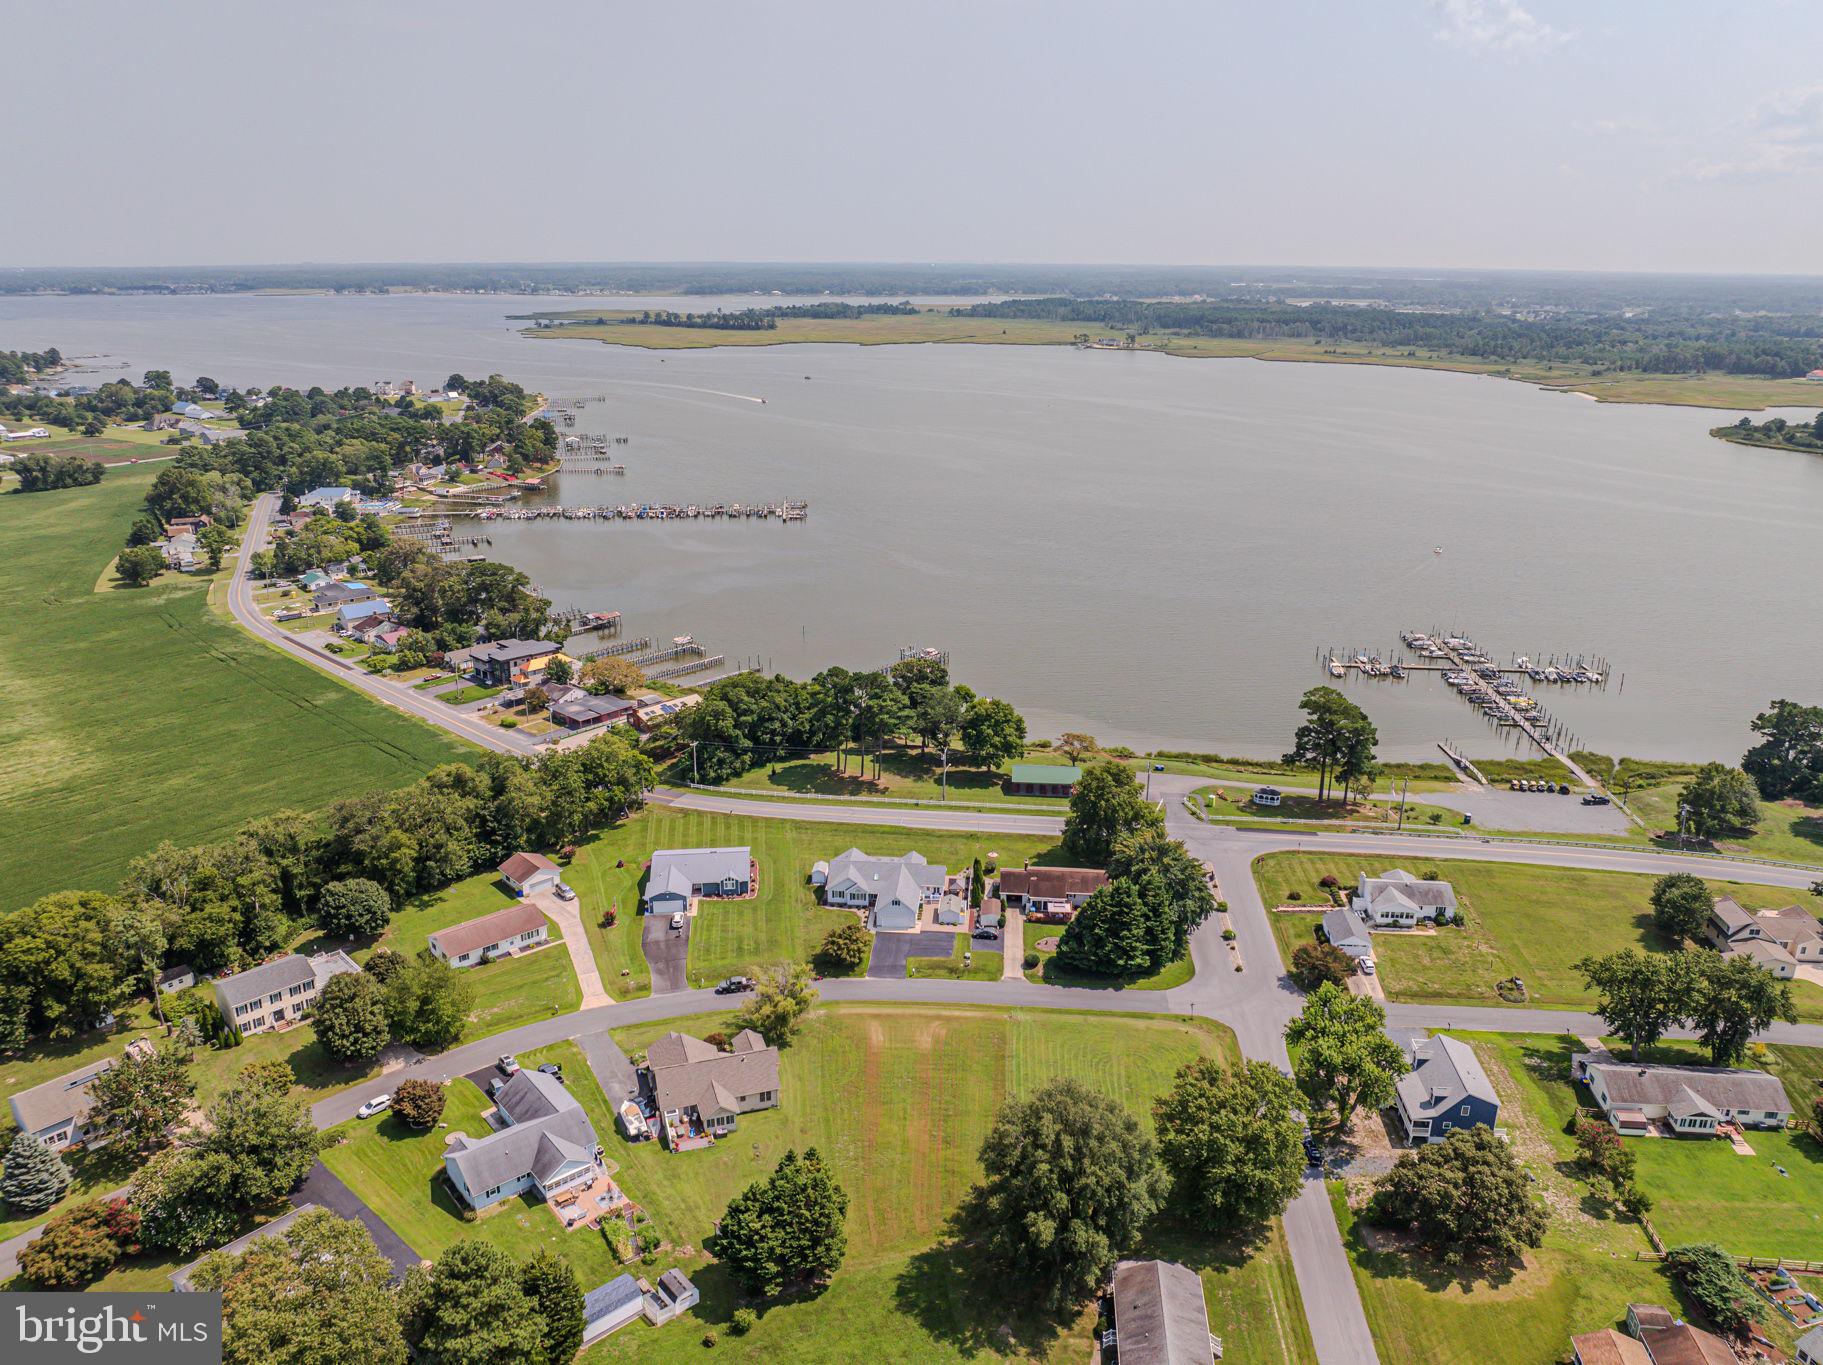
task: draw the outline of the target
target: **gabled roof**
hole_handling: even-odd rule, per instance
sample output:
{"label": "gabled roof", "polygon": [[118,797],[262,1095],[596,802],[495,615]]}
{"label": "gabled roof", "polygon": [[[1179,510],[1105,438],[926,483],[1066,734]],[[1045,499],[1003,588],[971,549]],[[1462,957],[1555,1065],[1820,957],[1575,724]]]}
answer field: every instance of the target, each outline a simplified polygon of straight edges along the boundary
{"label": "gabled roof", "polygon": [[1120,1261],[1113,1276],[1114,1317],[1118,1356],[1121,1365],[1212,1365],[1214,1358],[1201,1282],[1196,1273],[1179,1264],[1156,1261]]}
{"label": "gabled roof", "polygon": [[776,1049],[750,1039],[730,1053],[722,1053],[704,1041],[674,1032],[656,1041],[647,1050],[647,1064],[660,1114],[694,1108],[701,1114],[721,1109],[734,1111],[739,1097],[779,1090],[779,1056]]}
{"label": "gabled roof", "polygon": [[[947,867],[928,864],[922,855],[912,852],[897,858],[871,857],[857,848],[852,848],[830,862],[828,881],[829,890],[841,890],[850,886],[864,890],[871,895],[899,895],[915,905],[922,890],[934,893],[944,885],[947,875]],[[909,885],[911,892],[907,896],[903,890]]]}
{"label": "gabled roof", "polygon": [[1750,938],[1738,941],[1729,940],[1722,947],[1722,956],[1744,955],[1763,964],[1795,965],[1796,959],[1779,943],[1766,939]]}
{"label": "gabled roof", "polygon": [[614,1315],[641,1300],[643,1294],[632,1274],[623,1274],[618,1277],[589,1291],[584,1297],[583,1314],[585,1323],[591,1323]]}
{"label": "gabled roof", "polygon": [[750,880],[752,869],[751,846],[729,846],[725,847],[657,850],[652,855],[648,891],[680,888],[685,896],[697,885],[719,885],[728,880],[744,884]]}
{"label": "gabled roof", "polygon": [[1426,1039],[1413,1039],[1408,1046],[1412,1069],[1397,1081],[1398,1093],[1408,1114],[1415,1118],[1439,1117],[1471,1098],[1498,1106],[1498,1098],[1477,1057],[1469,1046],[1444,1034],[1438,1034]]}
{"label": "gabled roof", "polygon": [[1022,895],[1039,899],[1060,899],[1075,895],[1087,896],[1106,885],[1109,879],[1104,870],[1092,868],[1048,867],[1035,867],[1004,871],[999,875],[1002,895]]}
{"label": "gabled roof", "polygon": [[1823,940],[1823,927],[1816,917],[1801,905],[1793,904],[1774,910],[1761,910],[1755,917],[1766,933],[1783,944],[1794,945]]}
{"label": "gabled roof", "polygon": [[1322,918],[1322,926],[1326,936],[1332,944],[1358,940],[1364,942],[1370,942],[1368,926],[1352,909],[1336,908],[1325,912]]}
{"label": "gabled roof", "polygon": [[502,876],[515,883],[522,883],[538,873],[557,873],[561,870],[554,862],[540,854],[522,851],[515,853],[499,866],[498,871]]}
{"label": "gabled roof", "polygon": [[1599,1331],[1577,1335],[1572,1338],[1572,1345],[1580,1365],[1653,1365],[1644,1346],[1632,1338],[1612,1329],[1604,1329]]}
{"label": "gabled roof", "polygon": [[1759,1070],[1629,1063],[1605,1053],[1575,1055],[1573,1063],[1584,1063],[1590,1076],[1600,1074],[1611,1106],[1670,1105],[1687,1089],[1707,1103],[1718,1108],[1789,1113],[1793,1107],[1780,1080]]}
{"label": "gabled roof", "polygon": [[1751,931],[1758,927],[1754,917],[1730,897],[1717,897],[1712,908],[1712,916],[1723,928],[1729,938],[1744,931]]}
{"label": "gabled roof", "polygon": [[67,1120],[79,1123],[90,1110],[89,1086],[92,1081],[115,1065],[115,1058],[105,1058],[9,1097],[16,1125],[22,1132],[37,1133]]}
{"label": "gabled roof", "polygon": [[1686,1085],[1678,1093],[1669,1103],[1668,1112],[1675,1118],[1687,1118],[1695,1116],[1705,1116],[1716,1119],[1721,1119],[1721,1112]]}
{"label": "gabled roof", "polygon": [[1370,877],[1363,873],[1359,877],[1357,894],[1368,900],[1370,904],[1377,903],[1381,896],[1391,894],[1394,903],[1432,909],[1445,908],[1454,911],[1457,907],[1457,900],[1452,886],[1448,881],[1419,879],[1402,869],[1392,869],[1378,877]]}
{"label": "gabled roof", "polygon": [[544,915],[535,904],[521,903],[496,912],[431,933],[428,938],[445,956],[454,958],[544,926]]}
{"label": "gabled roof", "polygon": [[1737,1365],[1737,1356],[1719,1337],[1685,1323],[1675,1323],[1669,1327],[1642,1329],[1642,1339],[1653,1365]]}
{"label": "gabled roof", "polygon": [[580,1103],[554,1077],[523,1068],[508,1081],[496,1098],[496,1106],[513,1122],[496,1132],[449,1145],[445,1162],[455,1168],[472,1194],[481,1197],[485,1191],[532,1174],[536,1179],[553,1173],[567,1160],[590,1160],[599,1141]]}
{"label": "gabled roof", "polygon": [[261,998],[274,991],[286,990],[291,986],[314,980],[315,976],[310,960],[299,954],[294,953],[249,970],[216,979],[216,988],[231,1017],[233,1007]]}

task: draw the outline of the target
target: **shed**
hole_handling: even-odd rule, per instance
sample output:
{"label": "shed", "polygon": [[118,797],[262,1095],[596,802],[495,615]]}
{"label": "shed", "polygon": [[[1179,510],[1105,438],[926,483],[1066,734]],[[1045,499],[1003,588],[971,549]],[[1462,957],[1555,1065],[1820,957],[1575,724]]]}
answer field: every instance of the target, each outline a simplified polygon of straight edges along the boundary
{"label": "shed", "polygon": [[1213,1365],[1215,1354],[1200,1277],[1181,1264],[1153,1260],[1119,1262],[1113,1277],[1114,1327],[1119,1365]]}
{"label": "shed", "polygon": [[1067,797],[1072,795],[1082,775],[1082,768],[1072,765],[1033,763],[1019,763],[1012,766],[1007,786],[1011,794],[1052,797]]}
{"label": "shed", "polygon": [[584,1345],[593,1342],[641,1316],[643,1305],[643,1294],[636,1279],[630,1274],[623,1274],[587,1292],[584,1298]]}

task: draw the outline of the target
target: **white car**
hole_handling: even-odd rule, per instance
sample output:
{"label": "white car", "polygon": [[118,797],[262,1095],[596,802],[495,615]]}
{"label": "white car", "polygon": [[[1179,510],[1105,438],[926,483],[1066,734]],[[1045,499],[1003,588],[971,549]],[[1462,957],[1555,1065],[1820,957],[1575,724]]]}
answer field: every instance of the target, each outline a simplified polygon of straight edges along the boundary
{"label": "white car", "polygon": [[497,1060],[497,1064],[501,1072],[508,1076],[515,1074],[521,1069],[519,1062],[514,1054],[503,1054]]}
{"label": "white car", "polygon": [[682,912],[674,912],[670,918],[670,928],[675,931],[683,929],[685,922],[685,914]]}
{"label": "white car", "polygon": [[381,1094],[370,1099],[361,1105],[356,1113],[357,1117],[363,1119],[372,1117],[391,1107],[392,1097],[388,1094]]}
{"label": "white car", "polygon": [[1370,976],[1376,974],[1376,965],[1373,956],[1365,956],[1360,959],[1360,969],[1363,975]]}

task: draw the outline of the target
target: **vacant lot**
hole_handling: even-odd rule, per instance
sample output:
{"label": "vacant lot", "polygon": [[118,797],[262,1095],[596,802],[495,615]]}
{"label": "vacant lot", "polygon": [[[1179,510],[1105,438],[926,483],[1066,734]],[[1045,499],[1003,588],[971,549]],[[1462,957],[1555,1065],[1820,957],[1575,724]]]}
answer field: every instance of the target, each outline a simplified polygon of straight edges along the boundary
{"label": "vacant lot", "polygon": [[[1572,965],[1580,957],[1633,947],[1662,952],[1672,948],[1652,925],[1649,895],[1655,879],[1647,875],[1440,859],[1406,865],[1418,877],[1434,873],[1454,884],[1467,924],[1426,934],[1376,933],[1374,954],[1389,999],[1409,1002],[1501,1004],[1495,983],[1515,975],[1523,979],[1532,1006],[1585,1009],[1595,1002]],[[1351,855],[1286,853],[1269,855],[1255,862],[1256,879],[1268,909],[1297,899],[1310,906],[1327,907],[1327,896],[1318,883],[1327,874],[1351,889],[1361,872],[1382,873],[1392,864]],[[1749,909],[1770,908],[1801,901],[1814,911],[1816,899],[1794,889],[1712,881],[1712,890],[1732,896]],[[1316,914],[1272,914],[1273,927],[1283,958],[1314,934]],[[1823,1020],[1823,987],[1795,981],[1794,994],[1803,1017]]]}
{"label": "vacant lot", "polygon": [[[638,910],[645,866],[656,849],[750,845],[759,868],[758,894],[749,900],[703,900],[690,928],[689,972],[692,985],[704,985],[759,964],[781,960],[806,961],[832,927],[855,920],[855,912],[820,907],[807,880],[812,865],[857,846],[871,853],[894,856],[915,849],[932,862],[957,868],[997,853],[1003,865],[1017,866],[1027,858],[1045,862],[1067,861],[1053,839],[1031,836],[970,834],[759,818],[650,807],[621,826],[588,840],[564,875],[578,892],[580,911],[607,991],[618,999],[646,993],[651,983],[641,948]],[[604,910],[616,909],[619,923],[612,929],[601,926]]]}
{"label": "vacant lot", "polygon": [[[783,1054],[782,1108],[743,1117],[736,1136],[706,1151],[671,1156],[652,1144],[609,1147],[622,1166],[618,1178],[673,1243],[699,1248],[732,1195],[771,1168],[786,1149],[814,1146],[833,1163],[850,1198],[847,1260],[829,1288],[818,1297],[773,1305],[746,1338],[727,1332],[735,1292],[718,1268],[700,1255],[688,1262],[705,1297],[694,1324],[624,1330],[590,1353],[589,1360],[665,1361],[700,1358],[703,1326],[718,1332],[717,1354],[739,1361],[919,1361],[1084,1360],[1092,1321],[1085,1317],[1060,1330],[1026,1321],[1019,1311],[1023,1296],[957,1242],[956,1209],[978,1175],[976,1154],[998,1104],[1061,1074],[1074,1075],[1143,1113],[1180,1064],[1200,1054],[1234,1055],[1231,1036],[1221,1029],[1177,1019],[1100,1018],[1047,1011],[842,1007],[817,1010],[799,1041]],[[1313,1359],[1287,1254],[1274,1231],[1257,1246],[1242,1247],[1163,1227],[1142,1254],[1167,1254],[1197,1268],[1203,1277],[1213,1331],[1225,1339],[1229,1359],[1298,1362]],[[622,1046],[636,1052],[673,1024],[616,1031]],[[713,1016],[675,1025],[700,1034],[725,1022]]]}
{"label": "vacant lot", "polygon": [[[914,801],[937,801],[945,798],[943,757],[939,751],[894,748],[877,755],[850,754],[840,766],[832,753],[810,753],[754,769],[728,782],[729,787],[775,794],[888,797]],[[1011,764],[992,769],[966,766],[966,755],[952,750],[947,779],[947,800],[980,803],[1011,802],[1053,807],[1061,814],[1067,810],[1067,798],[1011,795],[1005,788]],[[1041,753],[1020,761],[1034,763],[1063,763],[1062,757]],[[687,759],[680,770],[680,777],[688,779]]]}
{"label": "vacant lot", "polygon": [[115,471],[93,488],[0,497],[0,685],[7,699],[7,723],[0,735],[0,808],[7,812],[8,836],[0,848],[0,909],[14,908],[54,889],[116,885],[128,859],[165,839],[189,843],[223,835],[240,822],[282,807],[316,808],[342,796],[413,781],[434,764],[468,757],[458,743],[252,641],[209,607],[210,576],[173,576],[141,591],[96,586],[136,515],[152,470]]}
{"label": "vacant lot", "polygon": [[[1720,840],[1714,846],[1723,851],[1794,862],[1823,864],[1823,809],[1796,801],[1760,802],[1761,823],[1752,836],[1744,840]],[[1677,782],[1635,791],[1626,800],[1652,831],[1675,830],[1677,823],[1677,805],[1685,783]]]}

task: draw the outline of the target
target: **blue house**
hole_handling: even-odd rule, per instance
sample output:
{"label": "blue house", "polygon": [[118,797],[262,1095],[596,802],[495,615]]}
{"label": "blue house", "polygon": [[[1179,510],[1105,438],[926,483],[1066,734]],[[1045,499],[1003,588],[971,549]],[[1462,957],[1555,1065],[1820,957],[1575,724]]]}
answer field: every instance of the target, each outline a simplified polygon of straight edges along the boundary
{"label": "blue house", "polygon": [[1405,1051],[1411,1070],[1397,1082],[1395,1104],[1411,1145],[1443,1141],[1451,1131],[1482,1125],[1492,1129],[1497,1125],[1499,1100],[1472,1048],[1443,1034],[1429,1035],[1416,1031],[1391,1034]]}
{"label": "blue house", "polygon": [[391,616],[391,608],[383,598],[369,598],[359,601],[345,602],[336,607],[338,627],[346,627],[371,616]]}

